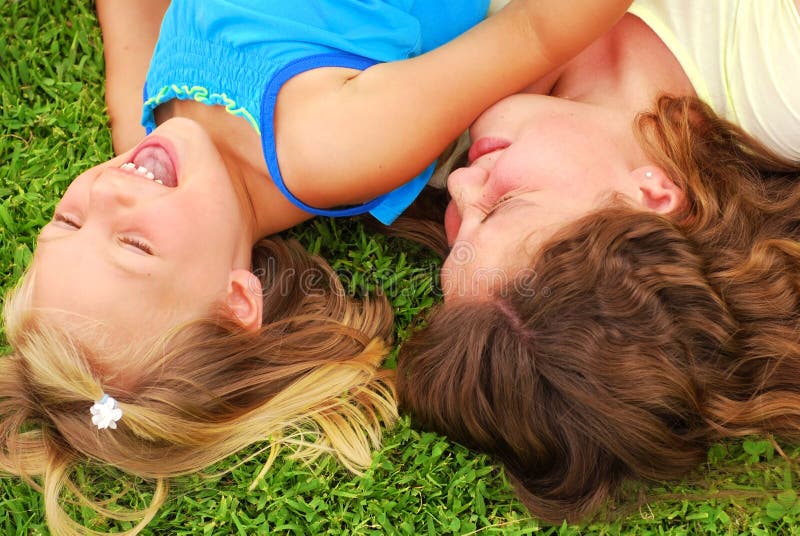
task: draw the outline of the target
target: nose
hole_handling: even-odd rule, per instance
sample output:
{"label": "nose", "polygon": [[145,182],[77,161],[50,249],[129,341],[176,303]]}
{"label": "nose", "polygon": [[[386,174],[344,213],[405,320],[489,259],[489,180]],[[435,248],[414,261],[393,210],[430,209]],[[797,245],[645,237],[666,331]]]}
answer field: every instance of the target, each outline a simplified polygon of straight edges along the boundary
{"label": "nose", "polygon": [[107,170],[106,172],[99,175],[92,184],[90,191],[90,207],[104,210],[114,208],[128,208],[132,207],[136,204],[138,187],[132,182],[138,178],[124,176],[122,172],[115,170]]}
{"label": "nose", "polygon": [[456,169],[448,176],[447,187],[450,194],[459,209],[459,213],[463,213],[464,208],[469,205],[480,204],[482,198],[484,187],[488,178],[488,173],[485,169],[475,166]]}

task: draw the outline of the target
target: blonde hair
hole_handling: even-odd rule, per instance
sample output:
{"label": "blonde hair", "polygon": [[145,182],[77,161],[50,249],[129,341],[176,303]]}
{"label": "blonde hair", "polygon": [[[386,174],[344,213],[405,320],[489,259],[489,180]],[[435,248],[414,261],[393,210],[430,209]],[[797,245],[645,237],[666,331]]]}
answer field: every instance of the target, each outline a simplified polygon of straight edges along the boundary
{"label": "blonde hair", "polygon": [[[7,299],[3,310],[13,354],[0,358],[0,470],[19,476],[44,493],[47,524],[54,534],[98,534],[72,520],[61,505],[60,495],[66,486],[103,516],[140,522],[126,534],[136,534],[151,520],[166,497],[168,479],[201,470],[251,444],[270,438],[273,449],[265,470],[281,445],[293,443],[296,455],[308,460],[329,451],[349,469],[356,472],[370,464],[372,450],[381,444],[381,424],[391,424],[397,417],[390,372],[380,369],[392,323],[391,310],[384,299],[373,299],[360,304],[348,296],[334,273],[322,259],[312,257],[295,242],[267,238],[254,247],[253,270],[262,280],[264,291],[264,324],[258,333],[247,332],[225,315],[197,320],[169,331],[158,343],[145,348],[131,347],[115,359],[135,359],[142,367],[134,380],[124,382],[96,366],[96,351],[41,312],[29,308],[32,283],[29,275]],[[154,499],[145,511],[116,513],[84,497],[68,477],[77,464],[86,459],[155,481]],[[117,400],[123,413],[116,430],[99,430],[91,423],[89,407],[105,393]]]}

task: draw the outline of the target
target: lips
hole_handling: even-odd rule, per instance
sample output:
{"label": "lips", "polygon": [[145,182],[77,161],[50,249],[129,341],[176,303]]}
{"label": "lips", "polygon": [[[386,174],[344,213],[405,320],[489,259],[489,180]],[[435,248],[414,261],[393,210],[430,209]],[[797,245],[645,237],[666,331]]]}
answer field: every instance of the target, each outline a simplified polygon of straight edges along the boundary
{"label": "lips", "polygon": [[178,177],[173,152],[163,141],[158,138],[150,138],[137,149],[131,161],[135,166],[144,168],[153,174],[156,180],[165,186],[170,187],[174,187],[178,186]]}
{"label": "lips", "polygon": [[512,144],[508,140],[500,138],[488,137],[484,137],[475,141],[470,148],[468,155],[469,162],[472,163],[480,157],[495,151],[504,149]]}

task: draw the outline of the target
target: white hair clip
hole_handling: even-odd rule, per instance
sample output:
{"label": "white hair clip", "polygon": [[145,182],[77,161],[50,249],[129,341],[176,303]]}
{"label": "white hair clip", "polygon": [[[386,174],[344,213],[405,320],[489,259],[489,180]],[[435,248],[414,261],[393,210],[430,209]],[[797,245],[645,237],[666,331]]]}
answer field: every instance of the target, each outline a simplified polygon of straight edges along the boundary
{"label": "white hair clip", "polygon": [[115,429],[117,428],[116,422],[122,417],[122,412],[119,408],[116,400],[108,395],[104,394],[101,399],[95,402],[90,409],[92,423],[99,429],[104,429],[108,428]]}

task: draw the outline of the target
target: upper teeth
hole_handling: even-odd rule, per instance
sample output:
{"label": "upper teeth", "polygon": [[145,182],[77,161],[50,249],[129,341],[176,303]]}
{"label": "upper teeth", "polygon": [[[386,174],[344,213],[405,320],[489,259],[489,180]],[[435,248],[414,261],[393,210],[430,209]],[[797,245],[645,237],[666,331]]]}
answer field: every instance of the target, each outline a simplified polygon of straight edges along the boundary
{"label": "upper teeth", "polygon": [[137,166],[132,162],[126,162],[120,166],[121,168],[135,173],[151,180],[159,184],[164,184],[160,179],[156,179],[153,173],[143,166]]}

